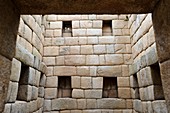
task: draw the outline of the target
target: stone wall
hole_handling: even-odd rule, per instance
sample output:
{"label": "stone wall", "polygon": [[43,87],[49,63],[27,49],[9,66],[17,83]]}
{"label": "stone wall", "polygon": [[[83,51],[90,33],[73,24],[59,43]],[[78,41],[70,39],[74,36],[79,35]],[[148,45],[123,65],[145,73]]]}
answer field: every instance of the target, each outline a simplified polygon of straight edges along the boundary
{"label": "stone wall", "polygon": [[[131,47],[130,32],[128,26],[128,16],[124,15],[67,15],[50,15],[46,16],[47,23],[45,24],[46,28],[44,48],[44,55],[43,60],[48,67],[48,71],[45,92],[45,99],[44,112],[48,113],[51,111],[57,111],[61,113],[80,113],[93,112],[97,113],[112,112],[132,112],[132,103],[130,85],[129,67],[132,63],[131,52]],[[66,85],[66,87],[62,87],[60,85],[63,81]],[[63,80],[64,77],[67,77],[68,82]],[[104,22],[107,25],[103,25]],[[71,25],[67,24],[71,23]],[[68,27],[72,26],[72,28]]]}
{"label": "stone wall", "polygon": [[158,60],[156,46],[154,32],[152,24],[152,18],[151,14],[145,14],[141,15],[131,15],[129,19],[129,25],[128,25],[130,29],[131,35],[132,52],[133,62],[130,69],[130,74],[131,74],[130,78],[131,92],[133,100],[133,104],[134,112],[140,112],[138,113],[148,112],[152,113],[153,112],[158,113],[162,112],[163,113],[168,113],[167,108],[165,102],[162,86],[160,71]]}
{"label": "stone wall", "polygon": [[44,90],[46,75],[45,77],[46,69],[46,65],[42,62],[43,52],[43,48],[44,38],[43,34],[44,30],[43,25],[42,16],[34,15],[22,15],[20,18],[20,23],[17,38],[16,45],[16,49],[14,58],[12,60],[12,65],[10,79],[8,90],[8,93],[6,98],[6,102],[4,110],[4,113],[31,113],[35,112],[38,113],[42,113],[43,109],[44,97]]}

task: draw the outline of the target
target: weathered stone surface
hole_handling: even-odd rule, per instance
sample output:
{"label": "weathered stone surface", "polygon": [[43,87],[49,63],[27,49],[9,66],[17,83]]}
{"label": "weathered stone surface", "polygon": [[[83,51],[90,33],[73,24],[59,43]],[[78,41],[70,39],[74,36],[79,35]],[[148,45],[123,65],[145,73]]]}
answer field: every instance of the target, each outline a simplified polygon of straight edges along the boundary
{"label": "weathered stone surface", "polygon": [[66,110],[77,109],[77,103],[76,99],[64,98],[60,98],[58,99],[53,99],[52,102],[52,110]]}
{"label": "weathered stone surface", "polygon": [[125,100],[113,98],[108,98],[110,99],[98,99],[97,102],[97,107],[100,109],[121,109],[122,107],[122,109],[126,107],[126,105]]}
{"label": "weathered stone surface", "polygon": [[86,99],[78,99],[77,102],[78,109],[86,109]]}
{"label": "weathered stone surface", "polygon": [[15,102],[17,97],[18,89],[18,83],[16,82],[11,82],[10,80],[9,84],[7,98],[7,102]]}
{"label": "weathered stone surface", "polygon": [[51,77],[47,77],[46,83],[46,87],[51,88],[57,88],[58,86],[58,77],[57,76],[53,76]]}
{"label": "weathered stone surface", "polygon": [[32,86],[28,85],[20,85],[18,89],[18,96],[17,97],[19,100],[30,101],[32,96]]}
{"label": "weathered stone surface", "polygon": [[74,55],[68,55],[70,56],[65,56],[65,65],[84,65],[85,63],[85,56],[83,55],[76,55],[72,56]]}
{"label": "weathered stone surface", "polygon": [[58,66],[54,67],[54,75],[63,76],[67,76],[76,75],[76,67],[72,66],[63,66],[57,67]]}
{"label": "weathered stone surface", "polygon": [[121,67],[122,66],[99,66],[97,69],[97,74],[98,76],[111,77],[115,77],[122,76]]}
{"label": "weathered stone surface", "polygon": [[85,97],[84,94],[84,90],[80,89],[73,89],[72,93],[72,97],[75,98],[84,98]]}
{"label": "weathered stone surface", "polygon": [[94,77],[93,76],[92,81],[93,86],[91,86],[95,89],[99,89],[98,88],[102,89],[103,87],[103,77]]}
{"label": "weathered stone surface", "polygon": [[106,64],[109,65],[114,65],[123,64],[123,57],[124,56],[120,55],[114,54],[116,55],[105,55],[106,60]]}
{"label": "weathered stone surface", "polygon": [[44,100],[44,104],[43,108],[45,108],[42,110],[47,111],[51,111],[51,100]]}
{"label": "weathered stone surface", "polygon": [[97,98],[95,99],[99,98],[102,98],[102,90],[96,90],[98,89],[94,90],[85,90],[85,98],[91,98],[89,99]]}
{"label": "weathered stone surface", "polygon": [[45,88],[45,98],[48,99],[55,99],[57,96],[57,88]]}
{"label": "weathered stone surface", "polygon": [[11,72],[10,80],[13,81],[18,82],[20,77],[21,67],[21,62],[16,59],[13,59],[12,63]]}
{"label": "weathered stone surface", "polygon": [[86,108],[89,109],[96,109],[97,107],[97,103],[96,99],[87,99],[86,102]]}
{"label": "weathered stone surface", "polygon": [[152,103],[153,109],[155,113],[168,113],[168,108],[167,110],[166,102],[163,100],[156,100],[158,101],[153,101]]}
{"label": "weathered stone surface", "polygon": [[90,77],[81,77],[81,88],[85,89],[92,88],[92,78]]}

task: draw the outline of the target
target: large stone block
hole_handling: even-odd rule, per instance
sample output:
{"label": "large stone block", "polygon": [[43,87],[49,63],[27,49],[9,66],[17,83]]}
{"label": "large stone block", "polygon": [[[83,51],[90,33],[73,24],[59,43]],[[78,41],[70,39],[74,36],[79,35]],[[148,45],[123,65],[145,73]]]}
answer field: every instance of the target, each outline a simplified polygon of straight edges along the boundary
{"label": "large stone block", "polygon": [[13,81],[18,82],[20,77],[21,67],[21,62],[14,58],[13,58],[12,62],[11,73],[10,80]]}
{"label": "large stone block", "polygon": [[105,55],[106,60],[106,64],[109,65],[114,65],[123,64],[124,63],[123,58],[123,56],[121,55],[115,54],[113,55]]}
{"label": "large stone block", "polygon": [[90,36],[102,36],[102,29],[87,29],[87,35]]}
{"label": "large stone block", "polygon": [[81,80],[79,76],[72,76],[71,79],[71,84],[72,88],[80,88],[82,86],[80,84]]}
{"label": "large stone block", "polygon": [[90,68],[86,66],[80,66],[82,67],[77,67],[77,75],[80,76],[89,76],[90,74]]}
{"label": "large stone block", "polygon": [[56,76],[50,76],[52,77],[47,77],[46,82],[46,87],[49,88],[57,88],[58,86],[58,77]]}
{"label": "large stone block", "polygon": [[80,46],[71,46],[70,49],[70,54],[73,55],[79,55],[80,53]]}
{"label": "large stone block", "polygon": [[97,67],[97,76],[111,77],[117,77],[122,76],[122,73],[121,66],[101,66]]}
{"label": "large stone block", "polygon": [[8,88],[7,101],[8,102],[15,102],[17,97],[18,91],[18,83],[16,82],[11,82],[10,80]]}
{"label": "large stone block", "polygon": [[86,65],[99,65],[99,56],[97,55],[87,55],[86,58]]}
{"label": "large stone block", "polygon": [[86,99],[77,99],[77,103],[78,109],[82,109],[80,110],[85,109],[86,109]]}
{"label": "large stone block", "polygon": [[82,45],[81,48],[81,54],[93,54],[93,46],[91,45]]}
{"label": "large stone block", "polygon": [[99,37],[99,44],[114,44],[116,41],[114,36],[101,36],[103,37]]}
{"label": "large stone block", "polygon": [[131,97],[131,92],[130,88],[118,88],[118,97],[121,98],[126,98],[130,99]]}
{"label": "large stone block", "polygon": [[46,111],[51,111],[51,100],[44,100],[43,110]]}
{"label": "large stone block", "polygon": [[105,54],[106,52],[106,46],[104,45],[94,45],[94,54]]}
{"label": "large stone block", "polygon": [[93,87],[92,85],[93,89],[102,89],[103,87],[103,77],[94,77],[93,76],[92,81]]}
{"label": "large stone block", "polygon": [[92,89],[94,90],[85,90],[85,98],[91,98],[89,99],[97,98],[95,99],[102,98],[102,90],[98,89],[100,90],[96,89],[97,90]]}
{"label": "large stone block", "polygon": [[92,88],[92,78],[90,77],[81,77],[81,88],[86,89]]}
{"label": "large stone block", "polygon": [[126,104],[125,100],[121,99],[111,98],[107,98],[105,99],[98,99],[97,102],[97,107],[100,109],[125,109],[126,108]]}
{"label": "large stone block", "polygon": [[72,110],[77,109],[77,103],[76,99],[66,98],[60,98],[58,99],[53,99],[52,102],[52,110]]}
{"label": "large stone block", "polygon": [[59,47],[53,46],[55,47],[44,47],[44,56],[51,56],[49,57],[54,56],[60,55],[59,54]]}
{"label": "large stone block", "polygon": [[76,75],[76,67],[72,66],[55,66],[54,69],[54,75],[63,76],[69,76]]}
{"label": "large stone block", "polygon": [[[73,46],[78,45],[78,37],[65,37],[65,44],[68,45],[75,45]],[[74,35],[74,30],[73,33]]]}
{"label": "large stone block", "polygon": [[20,100],[26,101],[30,101],[32,96],[32,86],[28,85],[20,85],[18,91],[17,99]]}
{"label": "large stone block", "polygon": [[133,103],[133,107],[135,111],[139,112],[143,112],[142,104],[141,100],[134,100]]}
{"label": "large stone block", "polygon": [[80,21],[80,27],[83,28],[92,28],[93,22],[94,21],[88,20],[84,20]]}
{"label": "large stone block", "polygon": [[87,99],[86,102],[86,108],[89,109],[96,109],[97,107],[97,103],[96,99]]}
{"label": "large stone block", "polygon": [[55,99],[57,96],[57,88],[45,88],[45,98],[48,99]]}
{"label": "large stone block", "polygon": [[86,59],[84,55],[67,55],[69,56],[65,56],[65,65],[85,65],[85,59]]}
{"label": "large stone block", "polygon": [[88,45],[93,44],[98,44],[99,41],[97,40],[99,40],[98,37],[94,36],[96,37],[87,37],[87,44],[90,44]]}
{"label": "large stone block", "polygon": [[155,113],[168,113],[168,111],[166,103],[164,100],[156,100],[158,101],[153,101],[152,104],[154,112]]}
{"label": "large stone block", "polygon": [[84,90],[80,89],[73,89],[72,94],[72,98],[84,98],[85,97],[84,94]]}
{"label": "large stone block", "polygon": [[118,83],[118,87],[130,87],[130,81],[129,77],[118,77],[117,79]]}

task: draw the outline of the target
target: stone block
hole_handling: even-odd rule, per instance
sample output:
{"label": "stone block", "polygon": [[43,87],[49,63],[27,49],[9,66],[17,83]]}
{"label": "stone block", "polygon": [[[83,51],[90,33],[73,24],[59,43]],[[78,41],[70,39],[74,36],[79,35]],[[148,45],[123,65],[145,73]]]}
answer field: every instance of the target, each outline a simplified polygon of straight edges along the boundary
{"label": "stone block", "polygon": [[76,99],[66,98],[60,98],[58,99],[53,99],[52,102],[52,110],[70,110],[77,109],[77,103]]}
{"label": "stone block", "polygon": [[165,100],[156,100],[158,101],[153,101],[152,104],[154,113],[168,113],[168,108],[167,108]]}
{"label": "stone block", "polygon": [[40,81],[39,86],[44,87],[45,87],[46,77],[45,73],[44,75],[43,73],[40,78]]}
{"label": "stone block", "polygon": [[130,81],[129,77],[119,77],[117,78],[118,82],[118,87],[130,87]]}
{"label": "stone block", "polygon": [[133,100],[131,99],[127,99],[126,102],[126,108],[129,109],[133,109]]}
{"label": "stone block", "polygon": [[63,37],[58,37],[56,38],[52,38],[51,41],[51,45],[54,46],[61,46],[65,44],[65,41]]}
{"label": "stone block", "polygon": [[56,21],[57,19],[57,15],[50,14],[52,15],[48,15],[46,19],[48,20],[46,21]]}
{"label": "stone block", "polygon": [[32,36],[32,31],[26,24],[25,26],[24,29],[25,27],[24,32],[25,30],[24,34],[24,38],[30,42],[31,44]]}
{"label": "stone block", "polygon": [[15,102],[17,97],[18,89],[18,83],[16,82],[12,82],[10,81],[9,83],[7,97],[7,102]]}
{"label": "stone block", "polygon": [[58,66],[54,67],[54,75],[61,76],[69,76],[76,75],[76,67],[74,66]]}
{"label": "stone block", "polygon": [[20,100],[26,101],[30,101],[32,96],[32,87],[29,85],[20,85],[18,91],[17,99]]}
{"label": "stone block", "polygon": [[114,20],[118,19],[118,15],[115,15],[106,14],[102,15],[97,15],[97,19],[102,20]]}
{"label": "stone block", "polygon": [[4,110],[3,113],[11,113],[11,106],[13,105],[9,104],[5,104]]}
{"label": "stone block", "polygon": [[155,64],[158,60],[157,52],[156,49],[156,45],[154,45],[150,47],[146,50],[146,59],[147,65]]}
{"label": "stone block", "polygon": [[107,54],[111,54],[115,53],[114,49],[114,45],[109,44],[111,45],[106,45],[106,50]]}
{"label": "stone block", "polygon": [[126,98],[130,99],[131,97],[131,92],[130,88],[118,88],[118,97],[121,98]]}
{"label": "stone block", "polygon": [[81,45],[81,54],[93,54],[93,46],[91,45]]}
{"label": "stone block", "polygon": [[44,87],[39,87],[38,90],[38,97],[42,97],[43,99],[44,95],[44,90],[45,92]]}
{"label": "stone block", "polygon": [[89,67],[85,66],[80,66],[82,67],[77,67],[77,75],[82,76],[89,76],[90,75],[90,71]]}
{"label": "stone block", "polygon": [[73,55],[79,55],[80,53],[80,46],[71,46],[70,49],[70,54]]}
{"label": "stone block", "polygon": [[91,27],[96,28],[102,28],[102,20],[94,20],[93,22],[93,26]]}
{"label": "stone block", "polygon": [[97,74],[97,66],[90,66],[90,76],[96,76]]}
{"label": "stone block", "polygon": [[81,84],[80,86],[80,83],[81,80],[79,76],[72,76],[71,79],[71,84],[72,88],[80,88]]}
{"label": "stone block", "polygon": [[80,110],[85,109],[86,109],[86,99],[77,99],[77,103],[78,109],[82,109]]}
{"label": "stone block", "polygon": [[65,111],[60,111],[60,113],[71,113],[71,111],[69,110],[63,110]]}
{"label": "stone block", "polygon": [[49,24],[49,28],[52,29],[61,29],[62,27],[62,21],[57,21],[53,22],[50,22]]}
{"label": "stone block", "polygon": [[96,109],[97,107],[97,103],[96,99],[87,99],[86,102],[86,108],[89,109]]}
{"label": "stone block", "polygon": [[110,77],[118,77],[122,76],[121,66],[99,66],[97,69],[97,76]]}
{"label": "stone block", "polygon": [[99,40],[98,42],[98,37],[87,37],[87,44],[98,44]]}
{"label": "stone block", "polygon": [[92,78],[90,77],[81,77],[81,88],[86,89],[92,88]]}
{"label": "stone block", "polygon": [[133,99],[139,99],[140,98],[139,95],[139,88],[131,88],[131,95]]}
{"label": "stone block", "polygon": [[124,44],[115,44],[114,49],[115,49],[115,53],[120,54],[125,54],[126,52],[126,45]]}
{"label": "stone block", "polygon": [[107,98],[103,99],[98,99],[97,102],[97,108],[102,109],[125,109],[126,107],[126,101],[122,99],[112,98]]}
{"label": "stone block", "polygon": [[129,77],[130,76],[129,69],[129,65],[122,65],[122,76],[125,77]]}
{"label": "stone block", "polygon": [[97,55],[87,55],[86,58],[86,65],[99,65],[99,56]]}
{"label": "stone block", "polygon": [[65,64],[64,60],[64,56],[57,56],[56,59],[56,65],[64,65]]}
{"label": "stone block", "polygon": [[92,36],[102,36],[102,29],[87,29],[87,34],[85,35]]}
{"label": "stone block", "polygon": [[65,65],[85,65],[85,55],[67,55],[69,56],[65,56]]}
{"label": "stone block", "polygon": [[44,56],[50,56],[50,57],[59,55],[59,47],[53,46],[55,47],[44,47]]}
{"label": "stone block", "polygon": [[45,88],[45,98],[48,99],[55,99],[57,96],[57,88]]}
{"label": "stone block", "polygon": [[153,111],[152,102],[148,101],[149,102],[142,102],[142,106],[143,112],[153,113]]}
{"label": "stone block", "polygon": [[84,94],[84,90],[78,89],[73,89],[72,94],[72,98],[84,98],[85,97]]}
{"label": "stone block", "polygon": [[142,104],[141,100],[134,100],[133,103],[133,107],[135,111],[139,112],[143,112]]}
{"label": "stone block", "polygon": [[68,45],[74,45],[72,46],[78,45],[78,37],[65,37],[65,44]]}
{"label": "stone block", "polygon": [[85,90],[85,98],[94,99],[102,98],[102,90],[95,89],[97,90],[94,89],[92,90]]}
{"label": "stone block", "polygon": [[62,35],[62,30],[60,29],[57,29],[53,30],[53,36],[56,37],[61,37]]}
{"label": "stone block", "polygon": [[38,88],[34,86],[32,86],[32,93],[31,100],[36,100],[38,97]]}
{"label": "stone block", "polygon": [[79,45],[86,45],[87,43],[87,37],[79,37]]}
{"label": "stone block", "polygon": [[72,27],[73,29],[78,28],[80,28],[80,22],[78,21],[72,21]]}
{"label": "stone block", "polygon": [[55,64],[55,57],[43,57],[43,62],[48,66],[54,66]]}
{"label": "stone block", "polygon": [[43,111],[51,111],[51,100],[44,100]]}
{"label": "stone block", "polygon": [[99,61],[100,65],[105,65],[106,63],[105,59],[105,55],[99,55]]}
{"label": "stone block", "polygon": [[49,88],[57,88],[58,86],[58,77],[56,76],[50,76],[52,77],[47,77],[46,82],[46,87]]}
{"label": "stone block", "polygon": [[12,104],[11,111],[11,113],[27,113],[27,106],[26,102],[22,101],[16,101],[16,102]]}
{"label": "stone block", "polygon": [[93,87],[92,85],[93,89],[102,89],[103,87],[103,77],[94,77],[93,76],[92,81]]}
{"label": "stone block", "polygon": [[114,44],[115,42],[115,37],[113,36],[101,36],[103,37],[99,37],[99,44]]}
{"label": "stone block", "polygon": [[81,21],[80,22],[80,28],[92,28],[93,22],[94,21],[88,20],[83,20]]}
{"label": "stone block", "polygon": [[85,29],[72,29],[73,35],[73,37],[86,36],[87,30]]}
{"label": "stone block", "polygon": [[21,67],[21,62],[14,58],[13,58],[12,62],[11,73],[10,80],[16,82],[18,82],[20,77]]}
{"label": "stone block", "polygon": [[59,51],[59,55],[65,55],[70,54],[70,47],[68,46],[60,46]]}
{"label": "stone block", "polygon": [[121,29],[128,28],[128,21],[120,20],[113,20],[112,23],[112,27],[117,29]]}
{"label": "stone block", "polygon": [[123,58],[124,57],[120,54],[119,56],[119,54],[115,54],[111,55],[107,54],[109,55],[105,55],[106,60],[106,64],[109,65],[119,65],[124,63]]}
{"label": "stone block", "polygon": [[94,45],[94,54],[105,54],[106,52],[106,46],[104,45]]}
{"label": "stone block", "polygon": [[36,70],[35,75],[35,81],[33,85],[36,85],[34,86],[39,87],[40,79],[42,73],[40,71]]}

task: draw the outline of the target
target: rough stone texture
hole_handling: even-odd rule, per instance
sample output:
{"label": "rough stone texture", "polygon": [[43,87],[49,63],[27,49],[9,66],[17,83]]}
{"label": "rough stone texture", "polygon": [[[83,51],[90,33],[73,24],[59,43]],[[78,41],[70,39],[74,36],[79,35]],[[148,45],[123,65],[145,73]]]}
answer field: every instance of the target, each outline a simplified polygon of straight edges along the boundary
{"label": "rough stone texture", "polygon": [[77,104],[76,99],[63,98],[63,100],[61,97],[60,99],[56,99],[52,100],[52,110],[63,110],[68,109],[66,110],[75,109],[77,108]]}
{"label": "rough stone texture", "polygon": [[110,98],[108,99],[98,99],[97,102],[97,107],[101,109],[121,109],[122,107],[122,109],[126,107],[126,105],[125,100],[119,99]]}
{"label": "rough stone texture", "polygon": [[13,59],[12,63],[11,72],[10,80],[13,81],[18,82],[20,77],[21,67],[21,62],[17,61],[19,60]]}
{"label": "rough stone texture", "polygon": [[168,113],[168,112],[165,101],[161,100],[156,101],[152,102],[153,110],[155,113]]}

